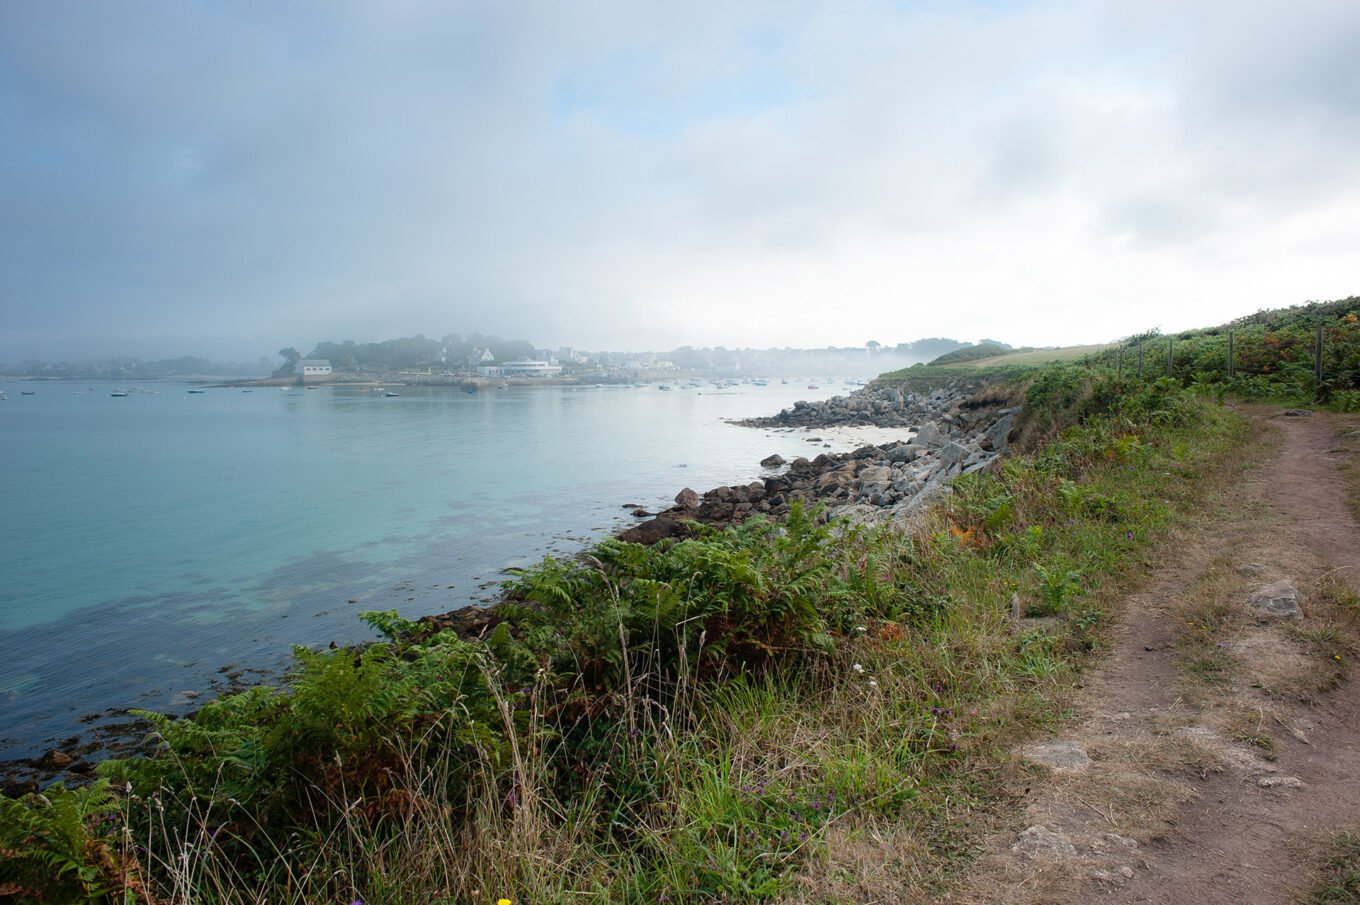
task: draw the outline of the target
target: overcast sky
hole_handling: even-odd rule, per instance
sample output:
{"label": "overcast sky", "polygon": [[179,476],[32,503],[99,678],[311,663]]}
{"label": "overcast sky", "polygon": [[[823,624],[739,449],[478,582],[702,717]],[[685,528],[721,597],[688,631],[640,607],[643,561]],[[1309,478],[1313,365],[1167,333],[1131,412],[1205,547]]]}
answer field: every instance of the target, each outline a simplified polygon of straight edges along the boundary
{"label": "overcast sky", "polygon": [[119,353],[253,359],[287,345],[477,331],[592,349],[889,343],[936,335],[1037,345],[1103,341],[1156,326],[1169,330],[1216,323],[1253,310],[1360,293],[1360,3],[1353,0],[1060,2],[585,2],[275,2],[10,0],[0,5],[0,361]]}

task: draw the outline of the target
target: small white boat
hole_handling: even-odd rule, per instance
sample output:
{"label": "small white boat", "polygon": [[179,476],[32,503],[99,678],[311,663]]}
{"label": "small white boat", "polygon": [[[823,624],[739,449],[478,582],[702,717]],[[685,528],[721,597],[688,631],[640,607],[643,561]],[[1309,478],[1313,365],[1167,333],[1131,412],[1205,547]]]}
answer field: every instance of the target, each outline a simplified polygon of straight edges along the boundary
{"label": "small white boat", "polygon": [[125,397],[130,396],[128,392],[124,390],[111,391],[110,396],[113,397]]}
{"label": "small white boat", "polygon": [[384,393],[384,396],[390,398],[399,397],[399,393],[388,391]]}

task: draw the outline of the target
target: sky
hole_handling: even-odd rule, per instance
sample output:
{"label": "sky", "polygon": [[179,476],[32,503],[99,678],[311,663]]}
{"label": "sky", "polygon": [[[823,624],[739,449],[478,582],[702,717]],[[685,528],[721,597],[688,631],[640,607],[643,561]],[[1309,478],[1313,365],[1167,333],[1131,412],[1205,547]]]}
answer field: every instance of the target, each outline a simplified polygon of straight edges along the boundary
{"label": "sky", "polygon": [[251,361],[285,346],[473,331],[587,349],[857,345],[938,336],[1038,345],[1100,342],[1142,331],[1210,325],[1260,309],[1360,294],[1360,4],[1351,0],[1000,0],[996,2],[740,2],[331,0],[229,3],[224,0],[11,0],[0,5],[0,360],[184,355]]}

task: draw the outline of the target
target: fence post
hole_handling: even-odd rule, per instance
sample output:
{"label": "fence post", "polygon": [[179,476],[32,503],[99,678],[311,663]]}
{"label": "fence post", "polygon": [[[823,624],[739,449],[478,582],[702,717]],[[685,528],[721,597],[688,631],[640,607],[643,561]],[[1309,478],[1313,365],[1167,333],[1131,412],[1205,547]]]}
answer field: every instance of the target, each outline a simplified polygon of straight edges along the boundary
{"label": "fence post", "polygon": [[1168,336],[1168,344],[1166,366],[1166,376],[1171,377],[1172,375],[1174,361],[1173,352],[1174,339]]}
{"label": "fence post", "polygon": [[1322,362],[1324,328],[1320,324],[1316,329],[1314,375],[1315,380],[1314,395],[1315,401],[1321,398],[1322,378],[1323,369]]}
{"label": "fence post", "polygon": [[1228,342],[1227,353],[1227,375],[1230,382],[1234,377],[1234,334],[1232,330],[1227,331]]}

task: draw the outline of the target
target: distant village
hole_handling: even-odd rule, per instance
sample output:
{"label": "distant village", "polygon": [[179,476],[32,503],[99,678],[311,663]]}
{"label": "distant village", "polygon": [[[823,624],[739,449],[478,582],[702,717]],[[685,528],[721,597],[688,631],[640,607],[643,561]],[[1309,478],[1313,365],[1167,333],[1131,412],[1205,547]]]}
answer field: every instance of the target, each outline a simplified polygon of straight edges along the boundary
{"label": "distant village", "polygon": [[251,363],[219,362],[191,356],[154,360],[115,358],[94,362],[28,360],[13,364],[0,363],[0,374],[13,378],[143,380],[166,379],[266,379],[274,381],[328,382],[401,381],[416,383],[442,383],[481,380],[600,382],[662,379],[675,374],[739,377],[814,375],[870,376],[928,360],[974,344],[940,337],[888,345],[873,341],[854,347],[739,349],[682,346],[665,353],[586,351],[568,347],[540,348],[529,342],[473,333],[468,335],[449,334],[437,340],[420,335],[377,342],[320,342],[304,356],[294,347],[281,348],[273,359],[263,357]]}
{"label": "distant village", "polygon": [[307,358],[290,359],[296,350],[280,350],[286,359],[275,376],[294,374],[307,380],[358,381],[369,379],[428,383],[494,379],[583,381],[631,381],[664,378],[678,374],[721,377],[807,375],[869,376],[931,359],[971,344],[949,339],[931,339],[888,346],[873,341],[857,347],[828,347],[817,349],[741,349],[681,347],[667,352],[594,352],[565,347],[555,349],[537,348],[526,342],[476,336],[466,340],[455,334],[437,342],[418,337],[371,345],[320,343]]}

